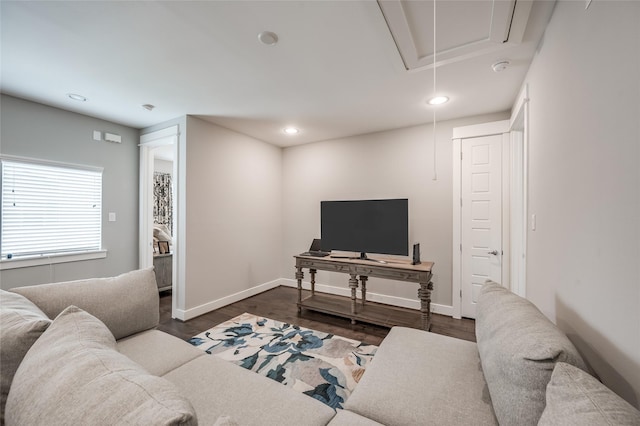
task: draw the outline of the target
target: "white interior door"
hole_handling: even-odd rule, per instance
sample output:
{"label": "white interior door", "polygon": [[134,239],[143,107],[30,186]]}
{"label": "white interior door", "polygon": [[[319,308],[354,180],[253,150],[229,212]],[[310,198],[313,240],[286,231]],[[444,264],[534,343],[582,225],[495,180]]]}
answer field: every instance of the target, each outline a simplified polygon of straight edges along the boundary
{"label": "white interior door", "polygon": [[461,145],[462,155],[461,178],[461,278],[462,316],[472,318],[476,317],[476,305],[480,288],[488,278],[501,283],[502,257],[502,135],[486,136],[462,139]]}

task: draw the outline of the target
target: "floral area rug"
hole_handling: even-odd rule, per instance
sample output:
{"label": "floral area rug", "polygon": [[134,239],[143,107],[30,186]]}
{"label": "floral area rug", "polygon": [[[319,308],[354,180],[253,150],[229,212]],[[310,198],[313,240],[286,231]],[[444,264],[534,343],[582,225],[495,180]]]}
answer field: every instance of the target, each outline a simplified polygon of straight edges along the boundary
{"label": "floral area rug", "polygon": [[206,352],[272,379],[323,402],[335,409],[341,409],[375,354],[377,346],[364,344],[358,341],[289,324],[245,313],[210,329],[190,339],[190,343]]}

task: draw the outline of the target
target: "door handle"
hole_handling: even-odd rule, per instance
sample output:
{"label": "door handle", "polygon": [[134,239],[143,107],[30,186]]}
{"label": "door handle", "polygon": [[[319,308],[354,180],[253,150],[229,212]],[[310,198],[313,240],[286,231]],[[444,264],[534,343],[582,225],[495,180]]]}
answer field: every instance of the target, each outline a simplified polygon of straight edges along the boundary
{"label": "door handle", "polygon": [[493,255],[497,256],[498,255],[498,251],[496,250],[492,250],[494,251],[490,251],[487,253]]}

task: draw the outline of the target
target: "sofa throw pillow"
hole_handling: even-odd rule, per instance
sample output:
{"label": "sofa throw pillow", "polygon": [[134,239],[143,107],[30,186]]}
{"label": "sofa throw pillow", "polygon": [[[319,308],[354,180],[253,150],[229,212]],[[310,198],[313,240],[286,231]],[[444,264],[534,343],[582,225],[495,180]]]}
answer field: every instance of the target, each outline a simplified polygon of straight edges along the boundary
{"label": "sofa throw pillow", "polygon": [[4,423],[5,404],[13,378],[17,369],[27,352],[33,344],[50,325],[51,321],[37,306],[23,296],[8,291],[0,290],[0,424]]}
{"label": "sofa throw pillow", "polygon": [[88,279],[15,288],[11,290],[23,295],[36,304],[50,318],[54,318],[66,308],[71,305],[75,305],[96,317],[107,326],[117,340],[139,332],[156,327],[159,321],[159,298],[155,275],[152,267],[128,272],[115,277]]}
{"label": "sofa throw pillow", "polygon": [[640,425],[640,412],[592,376],[581,370],[568,364],[559,362],[555,367],[546,391],[546,407],[538,424],[542,426],[561,425],[589,426],[612,425]]}
{"label": "sofa throw pillow", "polygon": [[100,320],[72,305],[62,312],[29,350],[16,373],[8,397],[5,415],[6,425],[114,425],[118,424],[137,425],[197,425],[195,413],[189,401],[179,394],[174,385],[165,379],[151,375],[125,356],[117,351],[114,337]]}
{"label": "sofa throw pillow", "polygon": [[574,346],[568,338],[529,301],[514,294],[497,283],[489,281],[481,289],[476,308],[476,337],[483,371],[488,387],[496,416],[501,425],[536,425],[545,407],[545,391],[556,362],[562,361],[586,370],[586,365]]}

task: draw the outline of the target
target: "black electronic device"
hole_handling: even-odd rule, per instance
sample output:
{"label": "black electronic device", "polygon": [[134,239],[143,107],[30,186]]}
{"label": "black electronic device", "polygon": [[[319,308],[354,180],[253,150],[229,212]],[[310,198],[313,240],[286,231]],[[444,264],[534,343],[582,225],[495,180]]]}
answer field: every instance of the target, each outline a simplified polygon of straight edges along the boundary
{"label": "black electronic device", "polygon": [[420,258],[420,245],[421,244],[417,243],[413,245],[413,254],[412,265],[416,265],[421,263]]}
{"label": "black electronic device", "polygon": [[321,238],[323,251],[338,250],[342,251],[359,252],[361,259],[367,259],[367,253],[372,253],[409,256],[408,207],[408,199],[383,199],[379,200],[321,201]]}
{"label": "black electronic device", "polygon": [[328,256],[331,252],[324,251],[322,250],[322,246],[321,239],[313,239],[312,243],[309,249],[310,250],[300,255],[307,256],[320,257],[324,257]]}

